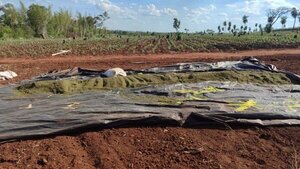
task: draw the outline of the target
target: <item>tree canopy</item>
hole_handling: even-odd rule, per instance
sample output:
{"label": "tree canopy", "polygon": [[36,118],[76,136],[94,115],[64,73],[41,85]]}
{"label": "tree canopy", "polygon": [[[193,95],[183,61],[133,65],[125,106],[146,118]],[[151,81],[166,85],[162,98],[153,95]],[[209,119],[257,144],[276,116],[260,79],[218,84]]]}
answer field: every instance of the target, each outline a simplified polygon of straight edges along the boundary
{"label": "tree canopy", "polygon": [[180,30],[180,25],[181,23],[179,19],[178,18],[174,18],[173,21],[173,28],[177,30],[176,31],[177,33],[179,28]]}
{"label": "tree canopy", "polygon": [[106,11],[96,16],[85,16],[79,13],[74,17],[71,12],[62,9],[58,11],[53,12],[51,8],[36,4],[32,4],[27,8],[21,0],[18,10],[13,4],[9,3],[5,4],[0,7],[0,38],[21,38],[40,37],[47,38],[48,36],[55,37],[73,37],[77,36],[81,37],[102,36],[104,22],[110,18]]}

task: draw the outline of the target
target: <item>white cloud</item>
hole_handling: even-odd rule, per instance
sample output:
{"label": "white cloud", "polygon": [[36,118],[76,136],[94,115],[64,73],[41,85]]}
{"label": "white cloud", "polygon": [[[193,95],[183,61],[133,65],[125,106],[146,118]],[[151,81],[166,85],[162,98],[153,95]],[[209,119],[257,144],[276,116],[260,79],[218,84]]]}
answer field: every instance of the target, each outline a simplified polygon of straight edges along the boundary
{"label": "white cloud", "polygon": [[224,6],[231,8],[238,8],[239,7],[237,3],[233,3],[235,4],[227,4]]}
{"label": "white cloud", "polygon": [[184,11],[185,10],[187,14],[186,13],[187,18],[191,20],[191,21],[195,23],[199,23],[200,20],[200,23],[204,23],[209,22],[207,21],[211,18],[210,17],[209,15],[213,13],[216,9],[216,7],[215,6],[211,4],[212,5],[205,6],[207,7],[202,7],[191,9],[190,9],[186,7],[184,7]]}
{"label": "white cloud", "polygon": [[114,4],[108,0],[88,0],[89,3],[93,5],[95,5],[102,9],[102,10],[106,11],[110,13],[121,13],[125,11],[120,7],[119,6]]}
{"label": "white cloud", "polygon": [[187,9],[189,8],[185,9],[188,11],[188,14],[186,15],[191,16],[196,16],[205,15],[210,13],[214,11],[216,8],[214,5],[210,5],[206,7],[201,7],[193,9]]}
{"label": "white cloud", "polygon": [[177,16],[178,14],[177,10],[169,8],[165,8],[161,10],[162,12],[163,13],[164,13],[170,16]]}
{"label": "white cloud", "polygon": [[226,7],[231,8],[239,12],[247,14],[261,15],[266,9],[266,8],[270,8],[287,7],[292,7],[297,6],[288,0],[245,0],[247,1],[233,3],[231,4],[226,4]]}
{"label": "white cloud", "polygon": [[147,11],[150,15],[157,16],[162,16],[160,15],[164,14],[171,16],[175,16],[179,14],[178,13],[177,10],[171,8],[167,8],[159,9],[153,4],[149,4],[148,6],[147,4]]}
{"label": "white cloud", "polygon": [[222,20],[228,21],[229,19],[228,14],[224,12],[222,12],[218,14],[222,17]]}
{"label": "white cloud", "polygon": [[[124,6],[126,4],[122,3],[118,4],[120,5],[115,4],[109,0],[90,0],[84,1],[86,0],[81,0],[81,1],[86,2],[95,6],[96,6],[102,10],[108,12],[110,16],[112,16],[123,19],[128,19],[133,20],[137,18],[137,11],[132,7],[135,5],[128,6],[130,7]],[[80,0],[72,0],[74,1],[78,1]]]}
{"label": "white cloud", "polygon": [[147,4],[147,9],[150,15],[156,16],[160,16],[161,14],[160,10],[158,10],[154,4],[149,4],[148,6]]}

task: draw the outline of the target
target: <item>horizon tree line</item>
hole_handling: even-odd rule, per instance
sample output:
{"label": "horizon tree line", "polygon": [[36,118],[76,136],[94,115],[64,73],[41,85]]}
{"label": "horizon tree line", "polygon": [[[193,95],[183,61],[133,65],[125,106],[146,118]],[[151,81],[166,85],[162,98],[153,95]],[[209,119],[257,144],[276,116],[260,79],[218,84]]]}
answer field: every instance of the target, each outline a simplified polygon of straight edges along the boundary
{"label": "horizon tree line", "polygon": [[[270,9],[267,13],[267,19],[268,17],[267,23],[264,28],[263,28],[261,24],[255,23],[255,29],[253,29],[253,32],[258,32],[258,28],[261,33],[262,36],[264,32],[269,33],[273,30],[273,26],[280,18],[280,22],[282,26],[282,28],[286,28],[286,25],[288,17],[287,14],[291,13],[290,14],[294,20],[293,27],[292,26],[293,32],[295,29],[297,17],[299,20],[299,25],[300,23],[300,12],[296,7],[292,8],[280,7],[276,9]],[[227,21],[223,21],[223,28],[220,24],[217,28],[219,34],[224,33],[226,29],[227,30],[235,35],[237,34],[237,32],[241,35],[243,35],[252,31],[252,27],[247,26],[249,16],[245,15],[242,16],[242,21],[243,25],[240,26],[240,30],[239,28],[238,30],[236,25],[233,25],[233,29],[231,29],[231,23],[229,20],[227,28]]]}

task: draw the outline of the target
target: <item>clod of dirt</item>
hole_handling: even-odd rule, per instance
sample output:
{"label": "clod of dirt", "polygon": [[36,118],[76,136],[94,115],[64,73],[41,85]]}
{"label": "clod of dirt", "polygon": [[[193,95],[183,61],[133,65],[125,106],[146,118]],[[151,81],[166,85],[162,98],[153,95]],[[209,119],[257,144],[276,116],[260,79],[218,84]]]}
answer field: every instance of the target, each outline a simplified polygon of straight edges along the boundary
{"label": "clod of dirt", "polygon": [[38,159],[37,162],[38,165],[46,165],[48,161],[44,158],[40,159]]}

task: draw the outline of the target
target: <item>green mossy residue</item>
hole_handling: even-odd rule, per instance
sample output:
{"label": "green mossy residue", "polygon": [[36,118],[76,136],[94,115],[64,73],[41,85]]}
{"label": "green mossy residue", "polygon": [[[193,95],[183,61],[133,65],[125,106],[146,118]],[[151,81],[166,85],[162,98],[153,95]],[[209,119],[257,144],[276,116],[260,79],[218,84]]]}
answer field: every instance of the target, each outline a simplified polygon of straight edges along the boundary
{"label": "green mossy residue", "polygon": [[26,84],[20,86],[16,88],[17,94],[19,95],[38,94],[42,93],[61,94],[69,94],[82,92],[86,91],[111,89],[132,88],[147,86],[152,85],[172,84],[177,83],[194,83],[206,81],[229,81],[243,83],[268,84],[291,84],[295,83],[300,84],[300,82],[295,82],[288,78],[285,74],[279,73],[275,73],[264,71],[210,71],[208,72],[199,72],[177,73],[155,74],[138,74],[130,75],[126,77],[118,76],[120,77],[102,78],[93,78],[85,80],[74,79],[60,80],[39,81]]}

